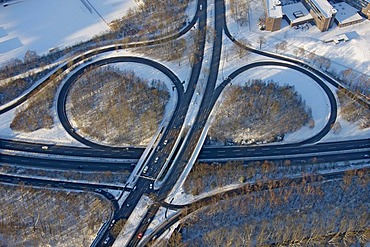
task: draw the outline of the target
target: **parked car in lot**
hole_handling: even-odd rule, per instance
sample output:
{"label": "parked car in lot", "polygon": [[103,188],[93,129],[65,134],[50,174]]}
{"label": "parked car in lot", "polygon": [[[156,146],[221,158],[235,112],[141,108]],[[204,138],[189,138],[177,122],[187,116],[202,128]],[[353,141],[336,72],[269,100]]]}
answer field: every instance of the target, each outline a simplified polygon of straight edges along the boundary
{"label": "parked car in lot", "polygon": [[157,163],[159,159],[159,157],[156,157],[154,163]]}

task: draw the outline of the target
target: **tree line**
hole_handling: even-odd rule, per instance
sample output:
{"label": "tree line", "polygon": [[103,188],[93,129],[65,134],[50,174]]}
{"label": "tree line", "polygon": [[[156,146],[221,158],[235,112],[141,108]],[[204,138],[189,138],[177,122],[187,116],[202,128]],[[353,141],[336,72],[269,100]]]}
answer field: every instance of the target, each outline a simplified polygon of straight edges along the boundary
{"label": "tree line", "polygon": [[16,98],[26,91],[28,89],[38,80],[44,76],[53,69],[56,67],[54,66],[52,67],[39,72],[33,73],[31,73],[25,77],[13,79],[5,82],[0,85],[0,105],[6,104],[7,103]]}
{"label": "tree line", "polygon": [[[368,96],[370,93],[370,79],[368,75],[360,73],[351,68],[349,68],[339,71],[333,68],[331,68],[332,62],[330,59],[316,54],[314,52],[310,52],[301,47],[299,47],[293,50],[293,54],[300,59],[304,59],[313,65],[319,68],[324,70],[331,75],[337,80],[350,89],[354,91],[358,91]],[[279,44],[274,47],[278,50]],[[282,41],[282,43],[286,41]]]}
{"label": "tree line", "polygon": [[21,105],[16,111],[15,116],[10,125],[10,128],[15,131],[32,132],[42,128],[52,128],[54,121],[51,109],[53,105],[53,101],[58,87],[62,81],[62,78],[67,75],[60,69],[51,76],[45,84],[47,85],[39,91],[33,91],[30,95],[30,99],[26,103]]}
{"label": "tree line", "polygon": [[255,187],[255,191],[246,186],[243,194],[230,197],[225,194],[220,194],[220,200],[215,199],[213,204],[194,205],[195,209],[190,208],[191,215],[181,226],[176,234],[167,242],[178,244],[169,246],[225,246],[229,243],[233,243],[233,246],[265,246],[269,245],[282,246],[292,245],[321,246],[331,245],[342,246],[362,246],[370,240],[369,236],[370,230],[369,221],[370,210],[368,206],[370,178],[366,169],[347,171],[342,179],[337,180],[323,181],[306,176],[298,183],[276,184],[271,182],[265,190],[258,190],[258,182]]}
{"label": "tree line", "polygon": [[359,125],[361,129],[369,128],[370,126],[370,109],[362,105],[355,100],[352,99],[346,94],[345,89],[340,89],[337,91],[337,95],[340,103],[340,111],[341,115],[345,120],[349,122],[358,124]]}
{"label": "tree line", "polygon": [[149,37],[155,35],[162,35],[172,33],[185,25],[187,17],[185,13],[185,10],[188,5],[189,0],[166,0],[162,1],[148,0],[139,1],[137,8],[131,9],[128,10],[126,15],[120,19],[113,21],[110,25],[113,31],[120,37],[129,36],[133,38],[137,37],[141,39],[144,37]]}
{"label": "tree line", "polygon": [[[4,62],[0,68],[0,80],[12,77],[26,72],[35,68],[43,68],[43,72],[26,76],[23,80],[27,80],[27,84],[32,83],[38,80],[51,69],[46,67],[64,56],[71,57],[102,45],[117,44],[125,44],[133,41],[146,40],[153,36],[163,36],[172,33],[185,25],[188,17],[185,13],[189,0],[172,0],[160,1],[146,0],[139,3],[139,8],[131,9],[121,18],[110,23],[111,30],[95,36],[88,40],[78,42],[72,45],[61,48],[51,48],[48,53],[40,55],[34,50],[28,50],[25,54],[23,59],[14,58]],[[28,88],[30,85],[26,86],[22,84],[22,89],[11,86],[11,83],[1,91],[0,99],[15,97]],[[11,81],[19,85],[23,81]],[[183,46],[183,41],[181,41],[177,45]],[[14,95],[13,91],[18,91]]]}
{"label": "tree line", "polygon": [[[243,184],[247,182],[250,183],[259,180],[280,179],[289,176],[298,176],[301,174],[312,174],[338,168],[338,165],[331,163],[317,163],[317,159],[314,157],[308,160],[291,160],[287,159],[283,161],[270,161],[266,160],[249,162],[240,160],[234,161],[228,161],[225,163],[206,163],[196,162],[184,183],[184,189],[187,194],[198,195],[218,189],[233,184]],[[342,169],[347,169],[353,165],[351,162],[347,162],[340,167]]]}

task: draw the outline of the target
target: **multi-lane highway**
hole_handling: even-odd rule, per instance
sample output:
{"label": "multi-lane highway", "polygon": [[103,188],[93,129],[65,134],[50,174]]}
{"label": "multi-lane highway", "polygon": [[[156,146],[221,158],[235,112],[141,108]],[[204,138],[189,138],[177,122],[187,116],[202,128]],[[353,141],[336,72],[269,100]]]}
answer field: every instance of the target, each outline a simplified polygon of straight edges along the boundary
{"label": "multi-lane highway", "polygon": [[[82,171],[121,171],[132,172],[137,161],[143,153],[143,148],[119,148],[103,149],[76,147],[53,145],[49,145],[47,150],[42,149],[43,144],[35,144],[24,142],[2,140],[0,143],[0,149],[5,150],[11,150],[11,152],[2,154],[0,158],[1,163],[29,167],[37,167],[47,169],[61,169],[65,170],[72,169]],[[268,160],[272,161],[283,160],[288,160],[307,163],[313,156],[317,159],[324,159],[328,162],[352,160],[360,160],[365,158],[370,152],[370,139],[365,139],[361,140],[356,140],[336,142],[320,143],[312,145],[294,145],[280,144],[270,145],[228,146],[220,147],[204,146],[196,159],[200,162],[210,163],[215,162],[224,163],[231,160],[239,160],[247,162],[262,160]],[[166,161],[166,157],[162,157],[160,162]],[[167,152],[166,146],[161,152]],[[152,173],[154,168],[150,168],[149,172]],[[14,151],[22,151],[18,153],[14,153]],[[173,162],[173,158],[169,160]]]}
{"label": "multi-lane highway", "polygon": [[322,143],[318,143],[314,145],[277,145],[239,146],[217,147],[204,147],[198,157],[198,160],[221,160],[225,159],[242,158],[249,158],[253,157],[257,158],[259,157],[280,156],[284,157],[289,155],[292,156],[301,154],[302,155],[319,156],[324,153],[337,152],[341,152],[348,150],[352,152],[356,150],[364,152],[369,151],[370,147],[370,139],[366,139],[362,140],[355,140],[347,141]]}
{"label": "multi-lane highway", "polygon": [[[167,196],[173,185],[176,183],[188,162],[193,154],[195,148],[199,141],[201,134],[201,130],[203,129],[206,122],[213,107],[215,100],[212,101],[212,95],[214,91],[215,82],[217,78],[218,67],[219,63],[219,58],[221,47],[221,31],[222,26],[219,22],[225,12],[223,1],[215,1],[215,37],[213,45],[211,66],[206,88],[199,112],[196,118],[196,120],[190,131],[191,134],[187,141],[186,147],[178,152],[179,157],[173,164],[173,169],[171,170],[171,174],[157,193],[158,197],[158,200],[164,200]],[[147,221],[143,220],[134,234],[128,246],[136,246],[140,240],[136,236],[141,236],[150,223],[150,217]],[[336,118],[336,102],[334,97],[326,85],[323,85],[324,91],[328,93],[332,103],[332,114],[329,122],[333,123]],[[326,128],[321,136],[315,136],[306,142],[302,142],[301,144],[313,142],[320,140],[328,131]],[[265,150],[261,150],[261,154],[265,151],[269,151],[270,147]],[[158,206],[153,206],[148,210],[153,210]],[[316,76],[311,73],[311,77],[316,78]],[[356,157],[363,154],[354,154]],[[323,84],[321,80],[317,78],[318,81]],[[298,66],[290,66],[294,68]],[[219,155],[220,150],[217,151]],[[309,151],[315,151],[314,149]],[[363,159],[366,156],[362,156]]]}
{"label": "multi-lane highway", "polygon": [[[163,134],[158,144],[161,148],[143,165],[148,166],[148,170],[137,180],[137,187],[135,191],[132,191],[126,200],[125,205],[119,212],[117,215],[118,218],[128,218],[134,209],[137,203],[144,193],[153,193],[158,194],[158,192],[150,189],[161,170],[172,149],[176,149],[179,153],[182,137],[178,135],[181,131],[181,126],[183,125],[186,113],[190,104],[191,99],[195,90],[195,86],[198,80],[200,73],[203,60],[203,53],[201,53],[192,68],[190,80],[183,100],[180,103],[179,110],[174,113],[173,121],[168,125],[167,129]],[[199,50],[204,51],[205,41],[206,11],[201,11],[199,7],[201,4],[206,7],[206,1],[203,0],[198,2],[198,10],[197,14],[199,19],[199,26],[201,37],[198,44],[200,48]],[[144,230],[149,225],[150,221],[148,220],[139,225],[138,230]],[[130,246],[136,245],[138,240],[136,236],[129,241]],[[159,207],[155,205],[149,208],[149,212],[154,214]],[[167,140],[166,146],[163,144]],[[178,141],[174,140],[179,137]]]}

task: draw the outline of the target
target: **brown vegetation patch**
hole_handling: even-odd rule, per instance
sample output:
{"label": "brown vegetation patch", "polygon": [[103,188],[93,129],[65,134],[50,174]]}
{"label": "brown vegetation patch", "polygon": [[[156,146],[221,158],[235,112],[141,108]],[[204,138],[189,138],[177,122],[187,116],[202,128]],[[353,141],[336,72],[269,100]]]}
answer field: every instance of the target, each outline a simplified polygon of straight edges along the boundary
{"label": "brown vegetation patch", "polygon": [[340,112],[343,118],[347,121],[353,123],[358,123],[360,127],[362,129],[370,127],[370,109],[365,107],[359,103],[354,99],[352,99],[346,94],[344,89],[342,89],[337,91],[338,99],[339,97],[340,107]]}
{"label": "brown vegetation patch", "polygon": [[0,186],[0,246],[90,246],[103,221],[108,219],[111,208],[110,203],[104,200],[100,197],[89,194],[43,189],[29,188],[21,184],[17,187],[5,185]]}
{"label": "brown vegetation patch", "polygon": [[164,35],[175,32],[184,25],[187,17],[185,9],[188,5],[189,0],[166,0],[162,1],[152,0],[146,0],[139,4],[138,8],[128,10],[126,15],[120,19],[114,20],[110,25],[114,32],[121,33],[122,36],[139,37],[145,40],[154,35],[157,36]]}
{"label": "brown vegetation patch", "polygon": [[61,71],[57,71],[55,75],[50,79],[46,86],[36,93],[31,93],[28,103],[20,107],[16,112],[14,119],[10,125],[11,129],[17,131],[32,132],[42,128],[51,128],[54,123],[51,110],[55,94],[58,87],[61,82],[61,78],[57,77],[61,74]]}
{"label": "brown vegetation patch", "polygon": [[251,80],[243,86],[236,85],[232,85],[228,87],[221,105],[217,110],[216,117],[209,131],[209,136],[213,139],[224,142],[229,141],[237,143],[247,143],[261,141],[273,141],[282,138],[286,133],[296,131],[311,120],[312,122],[311,109],[306,110],[306,106],[300,95],[295,91],[293,86],[280,86],[276,83],[272,81],[266,83],[261,80]]}
{"label": "brown vegetation patch", "polygon": [[300,183],[281,188],[269,187],[268,189],[256,192],[245,190],[246,194],[223,200],[210,205],[203,205],[203,208],[195,212],[181,227],[181,231],[168,241],[175,244],[170,246],[227,246],[229,242],[236,246],[268,246],[272,245],[281,246],[299,245],[304,246],[363,246],[370,241],[370,230],[369,219],[370,211],[369,202],[370,198],[369,191],[370,180],[366,170],[346,171],[343,180],[333,180],[322,182],[318,181],[309,183],[305,179]]}
{"label": "brown vegetation patch", "polygon": [[139,145],[151,138],[158,128],[158,124],[162,121],[164,114],[165,106],[169,98],[169,94],[166,87],[163,82],[153,79],[150,83],[142,78],[137,77],[133,71],[122,71],[115,67],[110,66],[106,66],[89,70],[71,87],[68,99],[71,118],[83,135],[88,136],[98,141],[115,145]]}

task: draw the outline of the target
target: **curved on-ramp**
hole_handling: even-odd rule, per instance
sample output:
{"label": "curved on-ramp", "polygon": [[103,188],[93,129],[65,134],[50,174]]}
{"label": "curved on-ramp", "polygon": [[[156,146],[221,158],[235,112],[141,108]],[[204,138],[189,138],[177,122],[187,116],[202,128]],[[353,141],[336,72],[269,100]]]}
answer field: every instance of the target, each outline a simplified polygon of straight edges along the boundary
{"label": "curved on-ramp", "polygon": [[57,105],[57,113],[59,118],[62,125],[69,134],[78,141],[86,145],[92,147],[103,148],[107,148],[110,146],[97,143],[91,141],[86,139],[75,132],[71,124],[68,119],[66,111],[66,102],[67,96],[72,84],[78,79],[80,75],[84,73],[84,71],[92,67],[103,66],[108,64],[126,62],[134,63],[138,63],[150,66],[160,71],[168,77],[172,81],[175,86],[177,91],[178,99],[176,103],[176,107],[175,112],[177,111],[179,106],[179,102],[181,102],[184,95],[184,89],[182,84],[179,78],[169,69],[163,65],[157,62],[143,58],[137,57],[125,56],[120,57],[114,57],[102,59],[89,64],[79,69],[71,76],[67,80],[62,87],[60,92],[58,96]]}
{"label": "curved on-ramp", "polygon": [[[244,49],[256,54],[286,62],[290,62],[299,66],[308,68],[315,74],[319,76],[335,87],[338,88],[344,88],[341,84],[330,76],[322,71],[311,66],[303,61],[286,56],[274,53],[256,49],[249,46],[243,44],[237,41],[230,32],[227,26],[226,16],[224,10],[223,18],[224,28],[224,32],[227,37],[236,45]],[[357,99],[360,104],[367,108],[370,108],[370,104],[369,101],[347,89],[346,90],[346,94]],[[222,5],[225,10],[225,0],[222,0]]]}
{"label": "curved on-ramp", "polygon": [[66,62],[62,66],[57,68],[38,85],[34,88],[28,92],[20,96],[11,103],[10,102],[0,107],[0,115],[15,108],[23,103],[36,93],[46,86],[49,80],[57,75],[61,72],[63,72],[69,68],[70,64],[73,65],[86,59],[102,53],[114,51],[118,49],[125,49],[141,47],[155,45],[165,43],[169,41],[174,40],[182,36],[194,27],[199,18],[199,13],[197,11],[190,22],[188,22],[186,26],[178,32],[164,37],[155,37],[151,40],[145,41],[141,41],[125,44],[117,44],[117,40],[112,40],[112,44],[104,47],[98,48],[92,48],[91,50],[84,53],[80,54]]}
{"label": "curved on-ramp", "polygon": [[297,65],[289,63],[277,61],[271,61],[264,61],[252,63],[244,66],[236,70],[229,75],[226,80],[225,80],[216,88],[214,93],[212,97],[212,104],[214,105],[219,97],[222,91],[227,85],[233,79],[242,73],[253,68],[264,66],[279,66],[288,68],[293,69],[304,74],[308,76],[316,82],[324,91],[329,99],[331,111],[330,110],[330,115],[326,124],[320,132],[313,136],[303,141],[297,143],[291,144],[285,144],[288,145],[292,145],[313,143],[318,141],[324,137],[331,129],[331,126],[335,123],[337,116],[337,104],[336,99],[334,95],[330,89],[325,83],[324,81],[317,76],[311,72]]}

